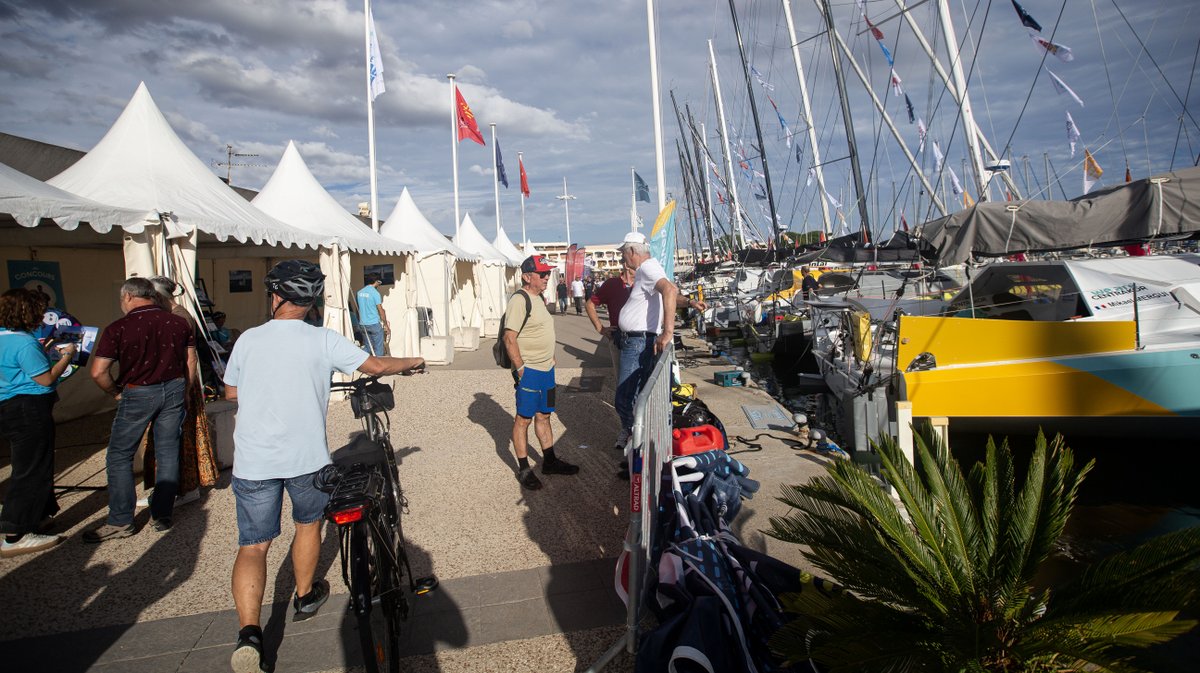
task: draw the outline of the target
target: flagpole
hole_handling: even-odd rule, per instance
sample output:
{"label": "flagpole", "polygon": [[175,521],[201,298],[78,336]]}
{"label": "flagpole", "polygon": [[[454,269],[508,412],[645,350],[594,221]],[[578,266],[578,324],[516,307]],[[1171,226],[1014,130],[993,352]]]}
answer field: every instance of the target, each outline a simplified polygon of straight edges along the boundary
{"label": "flagpole", "polygon": [[370,41],[371,23],[370,0],[364,0],[364,34],[366,69],[367,106],[368,126],[370,205],[371,224],[373,231],[378,232],[379,228],[377,213],[377,186],[375,136],[373,106],[373,95],[371,81],[371,46]]}
{"label": "flagpole", "polygon": [[663,135],[659,86],[656,38],[654,0],[647,0],[648,26],[653,118],[655,147],[658,211],[661,212],[666,206],[665,181],[665,166],[663,146]]}
{"label": "flagpole", "polygon": [[569,247],[571,243],[570,225],[569,218],[569,201],[577,198],[567,192],[567,180],[564,175],[563,181],[564,185],[563,194],[556,197],[558,199],[564,202],[566,221],[567,246]]}
{"label": "flagpole", "polygon": [[710,59],[710,72],[714,90],[723,143],[722,147],[726,165],[726,185],[729,198],[732,241],[730,248],[735,250],[744,247],[745,243],[742,222],[740,204],[738,197],[729,138],[718,73],[716,68],[715,57],[712,40],[708,40]]}
{"label": "flagpole", "polygon": [[[526,197],[523,191],[519,189],[520,194],[521,212],[522,247],[523,248],[528,240],[527,238],[525,222],[525,201]],[[519,167],[523,169],[523,152],[518,152]]]}
{"label": "flagpole", "polygon": [[459,190],[457,154],[458,134],[457,93],[455,81],[456,75],[452,73],[447,75],[450,82],[452,155],[453,175],[453,194],[455,217],[454,228],[456,238],[460,227]]}
{"label": "flagpole", "polygon": [[635,167],[631,166],[631,232],[636,232],[638,227],[637,226],[636,195]]}
{"label": "flagpole", "polygon": [[496,233],[499,237],[501,223],[500,219],[501,215],[499,196],[499,176],[497,158],[496,131],[496,123],[490,123],[493,152],[493,164],[494,192],[496,216]]}

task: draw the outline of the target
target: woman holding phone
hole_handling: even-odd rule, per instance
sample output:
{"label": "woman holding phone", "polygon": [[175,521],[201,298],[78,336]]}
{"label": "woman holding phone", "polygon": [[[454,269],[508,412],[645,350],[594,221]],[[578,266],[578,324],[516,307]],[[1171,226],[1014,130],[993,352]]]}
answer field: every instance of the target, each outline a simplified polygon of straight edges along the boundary
{"label": "woman holding phone", "polygon": [[0,517],[0,556],[6,557],[38,552],[63,542],[63,537],[38,533],[39,523],[59,510],[53,491],[55,430],[52,409],[58,398],[55,385],[74,357],[77,348],[73,343],[54,347],[53,360],[31,332],[41,324],[46,305],[45,297],[24,288],[15,288],[0,294],[0,434],[10,443],[12,474]]}

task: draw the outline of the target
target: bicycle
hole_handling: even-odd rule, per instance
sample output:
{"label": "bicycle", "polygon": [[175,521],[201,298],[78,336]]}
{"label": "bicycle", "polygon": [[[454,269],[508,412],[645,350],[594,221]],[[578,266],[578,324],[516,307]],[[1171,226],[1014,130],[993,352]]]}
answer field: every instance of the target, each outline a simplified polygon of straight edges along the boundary
{"label": "bicycle", "polygon": [[350,592],[350,605],[356,616],[365,666],[369,673],[396,673],[399,669],[401,623],[407,619],[409,607],[404,585],[406,576],[408,591],[417,596],[428,594],[438,585],[436,577],[413,578],[406,552],[401,524],[401,514],[407,511],[407,503],[400,485],[394,452],[389,436],[390,420],[386,412],[394,408],[394,395],[391,387],[372,376],[351,381],[331,383],[331,390],[348,391],[354,416],[362,420],[365,432],[348,445],[334,452],[334,463],[324,468],[318,478],[321,489],[332,492],[324,517],[338,526],[343,578]]}

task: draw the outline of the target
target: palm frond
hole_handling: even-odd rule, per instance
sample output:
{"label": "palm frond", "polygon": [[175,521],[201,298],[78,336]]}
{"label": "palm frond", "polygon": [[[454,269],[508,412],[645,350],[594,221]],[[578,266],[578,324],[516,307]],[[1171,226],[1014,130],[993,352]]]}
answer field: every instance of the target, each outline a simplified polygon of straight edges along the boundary
{"label": "palm frond", "polygon": [[973,592],[976,580],[976,553],[980,532],[976,507],[957,461],[952,457],[944,441],[936,440],[932,447],[927,446],[922,438],[918,437],[916,442],[923,483],[937,507],[937,520],[945,542],[949,545],[952,553],[948,553],[949,567],[958,575],[957,583],[965,593]]}
{"label": "palm frond", "polygon": [[1119,606],[1132,609],[1160,609],[1196,606],[1199,591],[1197,564],[1200,560],[1200,527],[1193,527],[1158,536],[1131,549],[1115,553],[1089,566],[1071,581],[1055,592],[1054,609],[1067,612],[1092,610],[1100,607]]}

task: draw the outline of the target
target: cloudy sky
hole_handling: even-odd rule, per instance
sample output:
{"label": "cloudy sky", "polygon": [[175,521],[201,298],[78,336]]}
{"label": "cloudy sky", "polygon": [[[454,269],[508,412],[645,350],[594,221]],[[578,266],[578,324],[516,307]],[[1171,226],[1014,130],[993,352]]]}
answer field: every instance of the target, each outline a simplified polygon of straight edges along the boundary
{"label": "cloudy sky", "polygon": [[[572,238],[581,243],[615,243],[629,226],[631,166],[656,189],[645,1],[377,0],[373,10],[383,54],[387,92],[376,100],[379,208],[385,216],[406,185],[428,218],[444,232],[453,232],[448,73],[454,73],[489,142],[487,149],[468,142],[459,145],[460,206],[488,236],[495,227],[489,123],[496,123],[512,189],[501,190],[502,221],[515,241],[521,231],[516,152],[523,151],[532,193],[525,216],[529,239],[564,240],[563,177],[568,181]],[[288,140],[294,140],[318,180],[349,210],[368,197],[362,3],[350,0],[0,0],[0,131],[87,151],[101,138],[142,80],[178,134],[204,162],[224,161],[227,144],[259,166],[233,168],[233,183],[258,190],[265,183]],[[1028,0],[1022,4],[1043,27],[1042,35],[1073,49],[1073,62],[1044,61],[1084,102],[1084,107],[1055,92],[1036,48],[1007,0],[950,0],[975,114],[990,143],[1011,160],[1019,188],[1028,192],[1045,191],[1047,158],[1068,198],[1082,191],[1082,148],[1090,148],[1105,171],[1101,185],[1123,180],[1126,160],[1134,177],[1191,165],[1200,151],[1200,113],[1184,107],[1194,81],[1200,3],[1184,0]],[[680,136],[669,93],[703,125],[715,158],[721,159],[706,40],[713,39],[730,132],[753,158],[754,131],[726,0],[657,0],[668,194],[683,196],[675,142]],[[812,154],[802,119],[798,84],[780,0],[737,0],[736,5],[750,60],[774,89],[770,94],[794,136],[790,149],[763,87],[754,86],[780,219],[798,231],[820,227],[817,186],[804,184]],[[846,72],[873,229],[891,230],[903,210],[911,224],[931,214],[927,199],[921,201],[906,162],[851,69]],[[867,14],[883,31],[905,91],[968,191],[977,196],[964,171],[965,147],[956,109],[928,63],[892,0],[867,1]],[[815,4],[794,0],[793,9],[830,196],[843,204],[847,226],[858,227],[844,132],[831,75],[829,45]],[[838,0],[832,7],[834,21],[911,150],[917,150],[917,131],[889,84],[889,67],[852,1]],[[948,64],[931,2],[912,9],[913,16]],[[751,218],[768,223],[743,177],[737,189]],[[1070,111],[1083,136],[1074,159],[1067,144],[1065,113]],[[655,208],[639,203],[642,217],[652,222]],[[932,167],[930,146],[918,159]]]}

